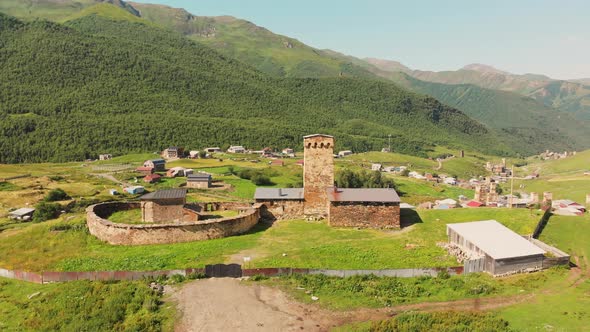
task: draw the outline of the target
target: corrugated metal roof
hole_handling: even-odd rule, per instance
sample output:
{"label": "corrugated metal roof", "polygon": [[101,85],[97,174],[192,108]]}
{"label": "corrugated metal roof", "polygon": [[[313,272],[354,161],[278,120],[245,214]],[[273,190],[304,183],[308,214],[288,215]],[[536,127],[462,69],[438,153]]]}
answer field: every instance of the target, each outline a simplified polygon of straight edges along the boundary
{"label": "corrugated metal roof", "polygon": [[186,189],[170,189],[166,190],[161,190],[141,196],[140,199],[143,200],[155,200],[176,199],[185,198],[187,193]]}
{"label": "corrugated metal roof", "polygon": [[9,212],[9,215],[18,216],[23,216],[31,213],[35,211],[35,209],[33,208],[22,208]]}
{"label": "corrugated metal roof", "polygon": [[521,236],[494,220],[472,222],[447,224],[447,233],[449,228],[470,242],[491,257],[495,259],[500,259],[529,256],[534,255],[541,255],[546,252]]}
{"label": "corrugated metal roof", "polygon": [[372,202],[393,203],[400,202],[399,196],[394,189],[386,188],[338,188],[332,187],[327,189],[328,199],[334,202]]}
{"label": "corrugated metal roof", "polygon": [[207,181],[211,179],[211,175],[209,174],[199,173],[195,173],[193,174],[189,174],[187,177],[187,181]]}
{"label": "corrugated metal roof", "polygon": [[254,198],[257,200],[304,200],[304,192],[303,188],[256,188]]}

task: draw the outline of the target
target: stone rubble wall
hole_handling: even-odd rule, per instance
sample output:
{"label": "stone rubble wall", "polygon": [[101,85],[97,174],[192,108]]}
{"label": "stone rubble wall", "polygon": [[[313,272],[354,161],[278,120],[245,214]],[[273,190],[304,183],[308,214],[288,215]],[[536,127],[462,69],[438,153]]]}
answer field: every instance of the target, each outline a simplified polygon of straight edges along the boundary
{"label": "stone rubble wall", "polygon": [[87,208],[87,225],[91,234],[104,241],[114,245],[136,245],[161,244],[198,241],[226,237],[245,233],[258,223],[260,216],[259,208],[246,208],[239,216],[193,222],[182,222],[163,224],[126,224],[114,223],[106,219],[112,212],[117,211],[139,208],[139,203],[112,202],[93,205]]}
{"label": "stone rubble wall", "polygon": [[334,202],[330,204],[329,222],[330,226],[337,227],[357,227],[366,228],[389,229],[400,229],[400,209],[399,205],[386,205],[365,203],[351,204],[344,204]]}

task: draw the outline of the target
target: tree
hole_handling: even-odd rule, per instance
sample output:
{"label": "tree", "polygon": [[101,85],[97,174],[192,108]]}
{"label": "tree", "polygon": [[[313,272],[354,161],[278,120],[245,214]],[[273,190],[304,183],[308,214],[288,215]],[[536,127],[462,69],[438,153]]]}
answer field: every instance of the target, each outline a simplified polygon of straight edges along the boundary
{"label": "tree", "polygon": [[56,203],[51,203],[42,201],[35,206],[35,211],[33,215],[33,222],[40,222],[52,219],[58,217],[62,208],[60,204]]}
{"label": "tree", "polygon": [[70,198],[65,191],[59,188],[57,188],[52,190],[45,196],[44,201],[48,202],[52,202],[65,200]]}

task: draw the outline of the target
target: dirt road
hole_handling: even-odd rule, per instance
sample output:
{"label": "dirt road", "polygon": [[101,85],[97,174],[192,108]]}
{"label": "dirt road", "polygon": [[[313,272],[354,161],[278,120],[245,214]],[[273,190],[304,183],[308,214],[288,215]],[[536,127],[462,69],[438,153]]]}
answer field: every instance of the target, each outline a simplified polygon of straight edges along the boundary
{"label": "dirt road", "polygon": [[177,302],[182,317],[176,327],[176,331],[299,331],[326,331],[337,323],[330,315],[323,310],[295,302],[288,298],[284,293],[277,289],[255,285],[243,286],[238,279],[218,278],[195,281],[185,286],[172,295]]}
{"label": "dirt road", "polygon": [[529,294],[520,296],[472,299],[444,302],[430,302],[397,306],[389,308],[371,309],[362,309],[351,311],[331,311],[315,305],[305,304],[295,301],[279,289],[253,284],[245,284],[237,279],[223,278],[217,279],[213,278],[191,282],[172,293],[172,299],[177,302],[181,317],[176,326],[176,332],[211,331],[328,331],[333,327],[355,322],[382,320],[404,311],[477,310],[487,310],[520,303],[531,299],[535,295]]}

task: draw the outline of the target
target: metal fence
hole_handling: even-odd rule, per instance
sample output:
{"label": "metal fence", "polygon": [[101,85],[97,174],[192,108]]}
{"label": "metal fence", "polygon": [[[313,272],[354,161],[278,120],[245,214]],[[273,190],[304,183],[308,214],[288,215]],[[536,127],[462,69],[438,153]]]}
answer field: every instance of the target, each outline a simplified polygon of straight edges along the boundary
{"label": "metal fence", "polygon": [[300,274],[321,274],[329,276],[344,277],[359,275],[370,275],[394,277],[405,277],[436,276],[444,270],[451,275],[458,275],[463,273],[463,267],[435,268],[397,269],[365,270],[341,270],[319,269],[289,268],[264,268],[244,269],[238,264],[217,264],[209,265],[204,268],[195,268],[155,271],[94,271],[72,272],[44,272],[38,273],[0,269],[0,277],[26,281],[40,284],[45,283],[74,281],[79,280],[139,280],[151,277],[179,275],[186,276],[193,274],[203,274],[209,277],[227,277],[236,278],[255,275],[274,276]]}

